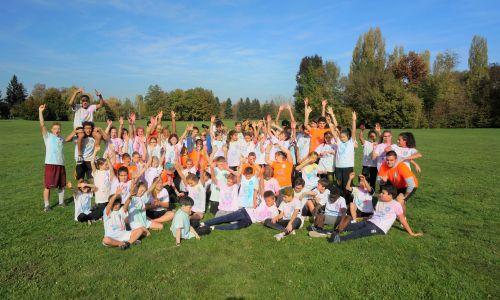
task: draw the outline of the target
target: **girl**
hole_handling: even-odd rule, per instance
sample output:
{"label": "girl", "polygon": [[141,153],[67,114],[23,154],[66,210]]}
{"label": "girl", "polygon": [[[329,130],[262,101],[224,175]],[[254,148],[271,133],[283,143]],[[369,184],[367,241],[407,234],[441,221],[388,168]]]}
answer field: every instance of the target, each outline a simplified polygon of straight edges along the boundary
{"label": "girl", "polygon": [[[111,120],[107,120],[108,125],[105,131],[106,134],[109,134],[107,142],[108,146],[103,156],[107,155],[109,151],[109,146],[112,145],[116,152],[115,154],[116,156],[114,161],[121,162],[121,158],[123,145],[123,140],[118,136],[118,132],[117,128],[112,126],[112,122]],[[123,121],[123,117],[121,117],[120,120],[120,127],[122,127]]]}
{"label": "girl", "polygon": [[80,179],[74,189],[70,181],[68,181],[67,187],[71,189],[73,188],[73,194],[75,206],[75,212],[74,217],[75,221],[82,222],[86,222],[90,225],[93,220],[92,216],[91,207],[91,200],[93,196],[93,192],[95,191],[95,186],[82,179]]}
{"label": "girl", "polygon": [[376,148],[377,144],[376,140],[378,136],[374,130],[370,130],[368,133],[368,138],[366,141],[364,138],[364,125],[360,129],[359,139],[363,147],[363,153],[362,174],[367,174],[371,187],[375,187],[376,180],[377,174],[377,162],[373,159],[372,154],[373,150]]}
{"label": "girl", "polygon": [[206,170],[208,162],[208,155],[205,147],[202,140],[198,139],[195,143],[195,147],[191,152],[189,155],[190,159],[192,160],[193,164],[197,171],[196,174],[200,174]]}
{"label": "girl", "polygon": [[162,230],[164,224],[153,221],[148,220],[146,214],[146,203],[148,203],[151,191],[155,188],[156,184],[159,180],[159,177],[148,190],[145,182],[139,182],[134,190],[130,193],[129,198],[131,199],[129,209],[129,214],[128,219],[132,230],[142,227],[147,229],[151,229]]}
{"label": "girl", "polygon": [[111,163],[108,156],[106,159],[101,158],[97,160],[97,167],[95,161],[95,157],[98,151],[99,151],[99,147],[95,147],[94,156],[91,161],[92,173],[94,180],[94,184],[97,189],[95,192],[95,199],[96,207],[94,211],[96,215],[96,220],[102,217],[105,208],[108,202],[109,197],[111,188],[111,182],[115,179],[115,174]]}
{"label": "girl", "polygon": [[[218,199],[218,210],[215,215],[215,217],[220,217],[231,213],[238,210],[238,197],[239,181],[238,179],[240,174],[237,173],[231,170],[231,173],[229,173],[229,167],[227,171],[227,175],[222,181],[218,175],[212,177],[212,184],[216,186],[217,193]],[[211,174],[217,174],[217,169],[213,166],[218,163],[212,163],[211,166]],[[220,170],[218,174],[222,173]]]}
{"label": "girl", "polygon": [[[161,163],[164,159],[164,154],[159,158],[156,156],[152,156],[150,157],[146,167],[146,172],[145,170],[144,178],[147,184],[147,187],[151,187],[153,183],[154,179],[161,175],[163,171],[163,168]],[[151,138],[151,140],[155,139],[156,138]]]}
{"label": "girl", "polygon": [[316,152],[311,152],[305,160],[299,165],[296,168],[297,171],[301,171],[303,179],[305,183],[305,187],[304,187],[306,191],[310,191],[314,189],[317,185],[319,179],[318,176],[318,172],[319,168],[316,162],[318,155]]}
{"label": "girl", "polygon": [[231,130],[228,134],[228,138],[226,143],[226,147],[224,150],[225,153],[224,156],[226,159],[229,167],[234,171],[236,171],[240,163],[241,151],[241,146],[239,142],[238,141],[238,134],[235,130]]}
{"label": "girl", "polygon": [[345,196],[347,193],[345,188],[348,180],[349,174],[353,171],[354,165],[354,149],[357,148],[357,145],[354,138],[356,133],[356,114],[353,110],[352,115],[352,128],[350,133],[348,130],[343,130],[341,131],[339,140],[337,142],[337,149],[335,161],[336,166],[335,171],[335,175],[337,179],[337,184],[341,190],[341,194]]}
{"label": "girl", "polygon": [[347,183],[346,189],[351,192],[354,201],[350,203],[350,213],[352,218],[352,222],[356,222],[359,213],[361,217],[367,217],[372,215],[374,210],[372,200],[372,196],[373,190],[369,183],[364,175],[359,175],[359,187],[352,187],[351,184],[355,176],[354,171],[349,175],[349,179]]}
{"label": "girl", "polygon": [[300,217],[301,213],[300,213],[302,206],[300,200],[293,198],[294,191],[290,186],[282,191],[283,200],[278,208],[279,214],[272,218],[266,219],[264,223],[265,226],[270,228],[275,229],[282,231],[282,232],[275,235],[274,236],[277,241],[279,241],[285,237],[290,234],[295,234],[295,230],[301,226],[302,222]]}
{"label": "girl", "polygon": [[194,203],[192,208],[192,212],[191,219],[197,220],[201,220],[204,216],[206,203],[206,192],[204,187],[205,177],[204,172],[202,172],[201,180],[194,174],[190,173],[186,175],[183,173],[180,165],[176,163],[176,169],[180,177],[182,182],[185,186],[189,197],[193,199]]}
{"label": "girl", "polygon": [[414,136],[411,132],[404,132],[398,135],[397,145],[392,145],[386,149],[386,152],[392,150],[397,153],[398,161],[402,161],[411,169],[410,163],[414,165],[415,169],[418,173],[422,171],[420,167],[414,160],[422,157],[421,153],[416,149],[416,142]]}
{"label": "girl", "polygon": [[332,144],[333,135],[330,131],[324,134],[324,142],[317,147],[315,151],[319,156],[320,158],[318,166],[318,174],[321,174],[321,177],[325,177],[329,180],[330,184],[334,183],[334,162],[336,150],[336,145]]}
{"label": "girl", "polygon": [[262,174],[262,181],[263,187],[261,190],[262,195],[265,191],[272,191],[277,197],[279,194],[279,192],[281,188],[277,180],[272,176],[274,176],[274,172],[271,166],[266,165]]}
{"label": "girl", "polygon": [[174,216],[174,212],[168,210],[170,205],[169,196],[168,190],[164,188],[163,180],[162,181],[161,177],[153,179],[156,184],[152,191],[151,191],[148,203],[146,205],[146,216],[153,221],[159,223],[163,223],[172,220]]}
{"label": "girl", "polygon": [[152,136],[153,137],[150,137],[148,146],[146,150],[147,150],[147,154],[146,159],[148,159],[154,156],[155,156],[158,158],[160,158],[162,156],[161,152],[162,148],[158,143],[158,141],[156,137]]}

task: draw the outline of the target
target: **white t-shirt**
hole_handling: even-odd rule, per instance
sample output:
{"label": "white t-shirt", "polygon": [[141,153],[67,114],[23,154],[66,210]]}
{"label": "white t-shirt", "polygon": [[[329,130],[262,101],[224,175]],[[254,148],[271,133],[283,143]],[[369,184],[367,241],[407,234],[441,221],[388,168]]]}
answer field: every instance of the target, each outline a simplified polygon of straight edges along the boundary
{"label": "white t-shirt", "polygon": [[[225,184],[227,183],[227,179],[226,176],[230,173],[226,170],[222,170],[216,167],[214,169],[215,177],[217,178],[217,182]],[[220,190],[218,186],[212,182],[211,186],[211,190],[210,201],[219,202],[220,197],[219,196]],[[214,173],[210,175],[214,176]],[[237,198],[236,196],[235,199]]]}
{"label": "white t-shirt", "polygon": [[[400,147],[395,144],[393,144],[392,146],[391,144],[391,149],[396,152],[398,158],[398,162],[404,161],[403,160],[403,159],[415,154],[418,153],[417,149],[413,148],[406,148]],[[405,161],[404,163],[411,169],[410,161]]]}
{"label": "white t-shirt", "polygon": [[151,157],[156,156],[159,160],[161,157],[161,151],[162,147],[159,145],[154,146],[156,147],[152,147],[148,146],[147,151],[147,159],[149,159]]}
{"label": "white t-shirt", "polygon": [[157,168],[151,167],[149,168],[145,171],[144,176],[145,180],[147,183],[148,188],[152,186],[150,185],[155,181],[153,180],[162,174],[163,168],[160,166],[156,167]]}
{"label": "white t-shirt", "polygon": [[107,203],[110,195],[111,185],[110,176],[110,172],[113,172],[113,170],[100,170],[96,169],[92,174],[92,175],[94,179],[94,184],[97,188],[97,191],[95,193],[95,200],[96,204]]}
{"label": "white t-shirt", "polygon": [[363,164],[361,165],[368,167],[376,167],[377,165],[377,161],[372,159],[372,154],[374,147],[374,143],[367,140],[365,140],[363,146]]}
{"label": "white t-shirt", "polygon": [[331,216],[338,217],[342,216],[342,209],[343,209],[347,210],[346,201],[341,195],[336,201],[332,203],[328,200],[325,206],[325,215]]}
{"label": "white t-shirt", "polygon": [[79,191],[74,194],[75,211],[75,213],[74,217],[75,221],[78,221],[77,218],[81,213],[88,214],[92,213],[91,212],[91,201],[93,193],[92,192],[88,193],[83,193]]}
{"label": "white t-shirt", "polygon": [[374,214],[368,221],[374,224],[382,230],[387,234],[387,233],[392,226],[397,216],[403,214],[403,210],[401,204],[395,200],[389,202],[378,201]]}
{"label": "white t-shirt", "polygon": [[382,164],[385,160],[386,156],[385,148],[389,146],[388,144],[378,144],[375,148],[375,150],[374,150],[377,156],[377,169],[381,169],[380,168]]}
{"label": "white t-shirt", "polygon": [[275,194],[278,194],[281,188],[276,178],[272,177],[270,179],[266,180],[264,178],[264,192],[267,191],[271,191]]}
{"label": "white t-shirt", "polygon": [[175,145],[171,145],[170,143],[166,143],[168,144],[164,147],[165,151],[165,163],[168,164],[174,165],[175,163],[176,153],[178,157],[183,145],[179,143]]}
{"label": "white t-shirt", "polygon": [[230,142],[228,147],[227,154],[227,160],[228,166],[232,167],[236,167],[240,165],[241,149],[241,142],[237,141],[233,142]]}
{"label": "white t-shirt", "polygon": [[123,189],[121,195],[121,203],[124,204],[130,194],[131,189],[131,185],[132,181],[128,181],[124,183],[118,182],[120,181],[116,178],[115,177],[111,184],[111,186],[110,195],[111,195],[115,194],[118,187],[119,186],[121,186]]}
{"label": "white t-shirt", "polygon": [[79,128],[77,127],[82,127],[82,123],[86,121],[93,122],[93,115],[94,113],[97,109],[96,105],[91,105],[87,107],[87,109],[83,108],[80,104],[75,104],[73,107],[73,111],[75,112],[74,119],[74,129]]}
{"label": "white t-shirt", "polygon": [[[82,141],[82,154],[84,161],[89,162],[90,162],[94,152],[95,143],[95,139],[91,136],[87,137],[84,137]],[[75,160],[78,160],[78,150],[77,141],[77,137],[76,135],[73,139],[73,140],[75,144],[75,152],[74,154]]]}
{"label": "white t-shirt", "polygon": [[374,209],[372,201],[373,198],[371,194],[365,190],[361,190],[361,189],[357,187],[353,187],[352,190],[353,201],[358,209],[362,212],[367,213],[371,213],[375,210]]}
{"label": "white t-shirt", "polygon": [[43,136],[45,147],[46,147],[45,164],[60,165],[64,166],[64,158],[63,147],[64,139],[49,132]]}
{"label": "white t-shirt", "polygon": [[239,184],[233,184],[232,186],[228,186],[225,182],[218,182],[218,187],[220,191],[219,194],[219,200],[218,198],[219,204],[218,209],[224,211],[236,211],[239,207],[238,194]]}
{"label": "white t-shirt", "polygon": [[292,201],[288,202],[282,201],[278,209],[279,211],[283,212],[283,219],[286,220],[290,220],[292,217],[294,212],[295,212],[298,208],[299,212],[296,217],[298,217],[302,216],[300,212],[303,206],[300,200],[293,198]]}
{"label": "white t-shirt", "polygon": [[259,182],[257,177],[253,176],[249,179],[242,175],[241,177],[240,184],[240,188],[238,196],[239,207],[253,207],[253,197],[256,192],[259,188]]}
{"label": "white t-shirt", "polygon": [[141,197],[135,196],[132,197],[128,210],[129,210],[129,219],[130,226],[132,230],[142,227],[149,228],[151,223],[147,218],[146,213],[146,209],[145,205],[149,200],[149,195],[145,192]]}
{"label": "white t-shirt", "polygon": [[352,138],[347,141],[348,142],[343,142],[339,140],[337,144],[337,150],[335,159],[336,167],[339,168],[345,168],[354,167],[354,149],[355,143]]}
{"label": "white t-shirt", "polygon": [[270,152],[270,160],[274,162],[275,160],[275,156],[276,152],[280,151],[281,147],[283,147],[287,149],[290,147],[290,142],[287,140],[279,140],[275,137],[272,137],[270,141],[273,145]]}
{"label": "white t-shirt", "polygon": [[[169,203],[169,195],[168,191],[164,188],[157,193],[156,198],[162,203]],[[163,211],[167,209],[163,207],[162,207],[156,207],[151,210],[153,211]],[[149,198],[148,203],[150,204],[153,202],[154,198],[152,194],[151,194]]]}
{"label": "white t-shirt", "polygon": [[256,159],[255,163],[260,165],[264,165],[265,163],[265,154],[268,143],[268,141],[269,140],[265,139],[256,144],[255,151],[256,155]]}
{"label": "white t-shirt", "polygon": [[245,209],[252,221],[252,223],[262,222],[266,220],[266,219],[273,218],[279,214],[277,207],[273,204],[270,208],[266,205],[265,201],[262,201],[257,208],[245,208]]}
{"label": "white t-shirt", "polygon": [[242,140],[241,143],[240,148],[241,146],[241,155],[245,157],[248,157],[248,154],[251,152],[255,152],[256,145],[255,144],[253,141],[247,142],[244,140]]}
{"label": "white t-shirt", "polygon": [[333,144],[329,144],[321,143],[315,150],[320,156],[319,164],[318,164],[320,173],[333,172],[334,170],[334,165],[335,153],[327,153],[325,152],[336,151],[336,145]]}
{"label": "white t-shirt", "polygon": [[217,147],[216,151],[213,157],[215,158],[218,157],[222,157],[224,156],[224,152],[223,148],[225,144],[225,142],[221,140],[213,140],[212,143],[212,152],[215,146],[216,147]]}
{"label": "white t-shirt", "polygon": [[326,204],[329,200],[330,190],[328,189],[324,189],[326,190],[322,193],[318,190],[316,188],[317,195],[315,197],[319,202],[322,205],[326,205]]}
{"label": "white t-shirt", "polygon": [[113,238],[122,236],[123,232],[125,232],[126,228],[125,221],[128,215],[128,213],[124,211],[123,207],[116,211],[112,209],[109,214],[110,215],[106,215],[106,209],[103,214],[103,219],[105,234],[105,236]]}
{"label": "white t-shirt", "polygon": [[297,138],[298,156],[300,161],[306,158],[309,153],[310,143],[310,136],[302,134]]}
{"label": "white t-shirt", "polygon": [[110,138],[107,143],[107,146],[103,155],[103,157],[107,157],[109,151],[110,145],[112,145],[114,149],[115,153],[115,158],[116,162],[121,162],[121,157],[124,143],[122,139],[120,138]]}
{"label": "white t-shirt", "polygon": [[191,211],[199,213],[203,213],[205,212],[206,200],[206,191],[201,182],[197,182],[199,183],[192,187],[188,185],[186,188],[189,196],[193,199],[194,203],[194,204]]}
{"label": "white t-shirt", "polygon": [[[196,171],[196,167],[192,166],[194,167],[192,167],[188,169],[183,169],[182,171],[184,175],[185,176],[186,176],[190,173],[192,174],[196,174],[197,170]],[[186,185],[185,186],[184,181],[181,180],[179,186],[179,190],[183,192],[187,192],[188,191]]]}
{"label": "white t-shirt", "polygon": [[318,173],[318,165],[315,163],[306,166],[302,168],[301,173],[302,171],[302,178],[304,179],[305,183],[305,184],[304,188],[309,191],[313,190],[317,185],[319,180]]}

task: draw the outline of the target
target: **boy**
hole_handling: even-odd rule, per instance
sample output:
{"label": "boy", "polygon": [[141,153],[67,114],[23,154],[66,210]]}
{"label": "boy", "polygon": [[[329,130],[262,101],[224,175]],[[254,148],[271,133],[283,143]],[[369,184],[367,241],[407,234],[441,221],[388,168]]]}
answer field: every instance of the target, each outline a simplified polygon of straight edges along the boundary
{"label": "boy", "polygon": [[294,196],[294,192],[293,188],[289,187],[284,189],[282,193],[283,199],[278,209],[279,213],[277,216],[264,220],[264,226],[282,231],[274,236],[277,241],[281,240],[290,234],[294,235],[296,230],[301,226],[302,222],[301,217],[300,219],[302,205],[300,200],[293,197]]}
{"label": "boy", "polygon": [[330,196],[330,190],[327,188],[329,184],[329,180],[325,178],[321,178],[318,182],[316,189],[309,192],[304,192],[303,197],[307,195],[315,197],[313,199],[307,200],[306,205],[309,212],[314,216],[319,213],[319,212],[327,203]]}
{"label": "boy", "polygon": [[248,207],[257,208],[257,197],[259,186],[259,181],[257,177],[253,175],[253,171],[252,167],[246,167],[244,170],[241,166],[239,170],[243,170],[244,173],[240,175],[240,187],[238,197],[239,207]]}
{"label": "boy", "polygon": [[190,239],[194,237],[199,241],[200,237],[193,227],[190,224],[190,216],[192,212],[192,208],[194,204],[194,200],[189,197],[185,196],[179,199],[179,204],[182,206],[176,212],[171,225],[170,229],[172,233],[175,238],[176,246],[180,246],[181,242],[181,239]]}
{"label": "boy", "polygon": [[[328,240],[329,242],[338,243],[354,239],[375,235],[383,235],[387,234],[397,217],[403,226],[404,229],[413,237],[421,236],[424,234],[413,232],[405,217],[401,204],[393,198],[396,197],[397,192],[394,186],[386,185],[381,187],[381,191],[379,195],[379,202],[377,203],[375,213],[369,220],[356,223],[350,223],[350,218],[347,218],[340,224],[338,232],[333,232]],[[347,235],[341,236],[338,234],[344,230],[351,232]]]}
{"label": "boy", "polygon": [[58,122],[53,123],[49,133],[45,126],[43,112],[46,107],[45,103],[39,106],[39,116],[40,126],[46,150],[45,161],[44,189],[43,193],[44,211],[47,212],[51,210],[49,202],[50,194],[50,189],[54,188],[58,188],[58,194],[59,204],[61,207],[65,207],[64,200],[64,188],[66,184],[66,175],[64,163],[63,143],[66,141],[71,140],[71,134],[65,140],[60,136],[61,130],[61,126]]}
{"label": "boy", "polygon": [[309,236],[314,237],[322,237],[326,236],[326,232],[324,230],[324,225],[333,225],[334,230],[341,222],[343,218],[345,218],[347,210],[346,200],[340,195],[340,191],[337,187],[333,187],[330,193],[329,198],[322,212],[316,214],[314,221],[314,226],[307,227],[309,231]]}

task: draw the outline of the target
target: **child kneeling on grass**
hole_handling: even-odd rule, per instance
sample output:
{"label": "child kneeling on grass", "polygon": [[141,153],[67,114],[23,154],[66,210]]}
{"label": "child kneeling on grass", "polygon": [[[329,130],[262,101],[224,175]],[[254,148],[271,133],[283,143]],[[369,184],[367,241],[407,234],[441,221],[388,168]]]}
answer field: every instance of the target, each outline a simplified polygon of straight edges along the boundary
{"label": "child kneeling on grass", "polygon": [[194,237],[198,240],[200,239],[200,235],[209,234],[211,229],[203,228],[198,228],[196,231],[190,224],[190,217],[194,203],[193,199],[187,196],[184,196],[179,199],[179,204],[182,206],[176,212],[171,225],[170,229],[176,241],[176,246],[180,246],[181,239],[190,239]]}
{"label": "child kneeling on grass", "polygon": [[[270,218],[273,218],[278,215],[278,210],[275,204],[276,198],[272,191],[266,191],[264,194],[264,200],[255,208],[242,208],[236,211],[223,216],[214,218],[201,223],[200,227],[210,227],[213,231],[214,229],[223,230],[233,230],[245,228],[255,223],[261,223]],[[232,223],[223,225],[213,226],[222,223]]]}
{"label": "child kneeling on grass", "polygon": [[[376,235],[386,235],[397,217],[407,232],[412,236],[422,236],[424,233],[413,232],[405,217],[402,206],[398,201],[394,200],[397,194],[397,190],[391,185],[386,185],[381,187],[381,191],[379,195],[379,202],[377,203],[375,212],[368,220],[356,223],[350,223],[350,218],[347,218],[340,223],[338,231],[334,231],[328,239],[329,242],[337,243],[354,239]],[[338,234],[344,230],[351,232],[343,237]]]}
{"label": "child kneeling on grass", "polygon": [[299,199],[294,198],[294,191],[292,187],[287,187],[282,190],[282,194],[283,200],[278,208],[279,214],[273,218],[269,218],[265,220],[264,225],[269,228],[276,229],[282,231],[274,236],[277,241],[279,241],[289,234],[295,234],[295,229],[298,229],[302,223],[302,221],[300,217],[301,213],[302,204]]}
{"label": "child kneeling on grass", "polygon": [[314,237],[325,237],[327,233],[324,229],[324,225],[333,225],[333,230],[337,227],[346,216],[347,208],[346,204],[346,200],[340,194],[340,190],[336,187],[332,187],[330,195],[328,200],[323,210],[316,214],[314,220],[314,226],[310,226],[307,228],[310,232],[309,231],[309,236]]}
{"label": "child kneeling on grass", "polygon": [[130,197],[121,208],[121,197],[119,196],[122,192],[122,187],[117,187],[115,194],[111,196],[105,209],[103,217],[105,235],[102,241],[104,246],[117,247],[123,250],[125,250],[129,248],[131,244],[139,244],[142,242],[138,239],[149,234],[146,228],[140,227],[130,231],[126,230],[125,221],[128,215],[128,207],[130,203]]}

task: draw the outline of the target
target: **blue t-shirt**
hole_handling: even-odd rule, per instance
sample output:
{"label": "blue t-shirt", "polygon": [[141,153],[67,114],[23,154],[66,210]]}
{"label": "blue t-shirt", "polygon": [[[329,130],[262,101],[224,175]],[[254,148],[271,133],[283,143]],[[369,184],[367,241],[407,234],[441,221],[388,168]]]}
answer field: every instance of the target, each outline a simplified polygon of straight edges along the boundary
{"label": "blue t-shirt", "polygon": [[64,165],[64,160],[63,147],[64,139],[53,134],[49,132],[47,135],[43,136],[46,149],[45,164],[58,165]]}
{"label": "blue t-shirt", "polygon": [[173,235],[175,238],[177,228],[181,228],[181,238],[184,239],[189,239],[195,236],[190,232],[190,222],[188,214],[181,209],[178,209],[176,212],[174,217],[170,228]]}

